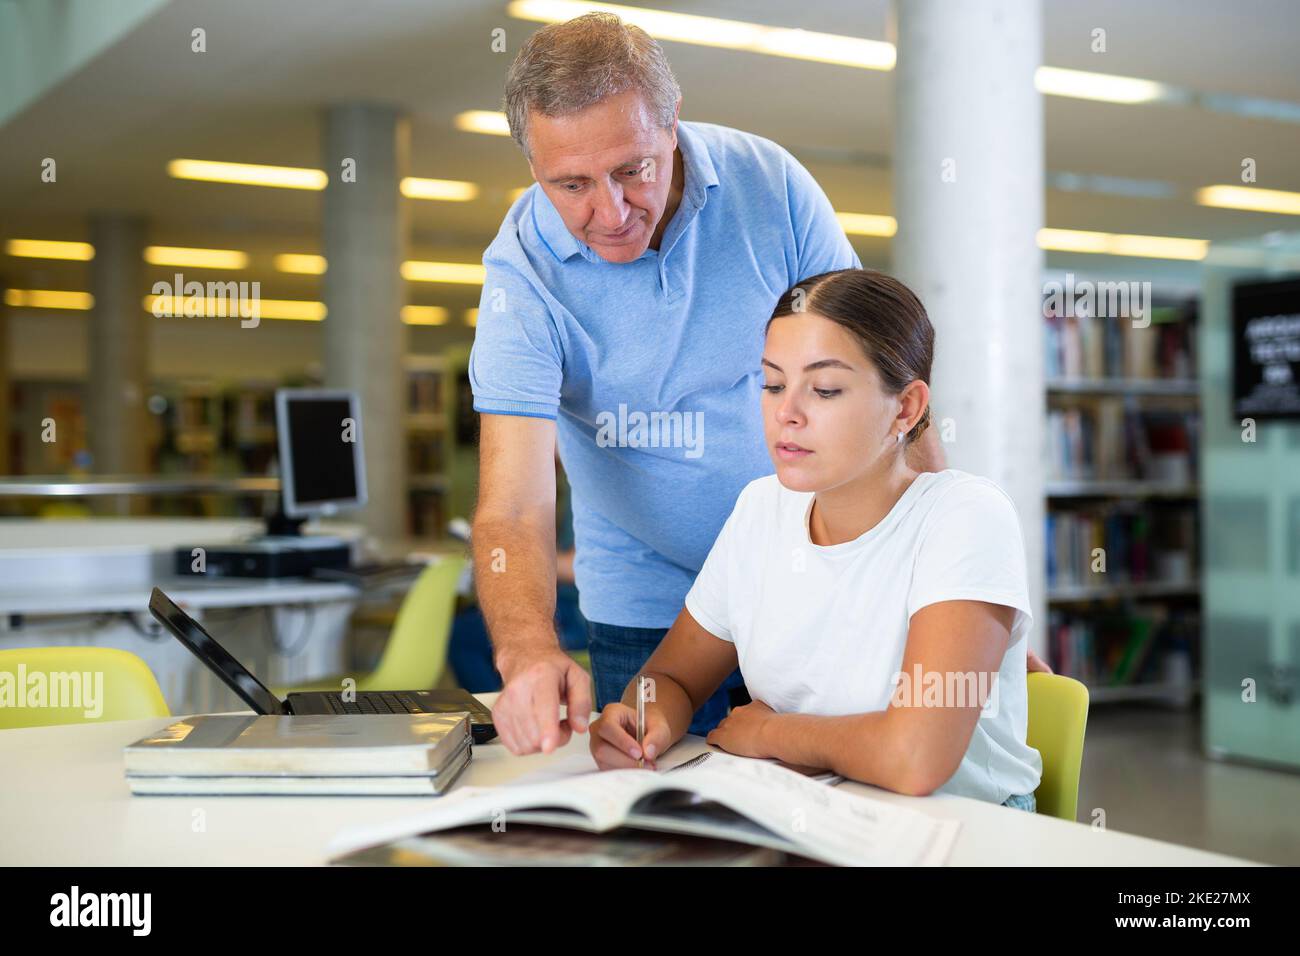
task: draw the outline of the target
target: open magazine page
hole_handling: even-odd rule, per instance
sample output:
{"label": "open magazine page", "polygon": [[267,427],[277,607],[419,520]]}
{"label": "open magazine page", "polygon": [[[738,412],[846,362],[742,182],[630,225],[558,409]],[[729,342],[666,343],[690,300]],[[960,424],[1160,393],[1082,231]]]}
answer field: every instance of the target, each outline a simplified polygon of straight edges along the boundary
{"label": "open magazine page", "polygon": [[[453,793],[426,813],[388,823],[347,828],[330,843],[332,855],[469,823],[510,822],[546,823],[597,832],[608,831],[630,821],[635,826],[728,838],[742,842],[790,850],[822,861],[846,865],[935,865],[945,861],[959,825],[832,788],[767,761],[740,758],[718,753],[707,763],[672,773],[656,774],[638,770],[600,772],[527,786],[464,789]],[[727,819],[726,814],[704,812],[708,807],[653,799],[652,794],[684,790],[740,814],[745,820]]]}
{"label": "open magazine page", "polygon": [[489,822],[525,809],[560,808],[575,815],[566,825],[602,832],[620,825],[631,805],[642,796],[660,788],[658,775],[640,770],[621,770],[595,773],[532,785],[500,787],[469,787],[458,789],[439,799],[436,806],[420,814],[379,824],[353,826],[342,831],[330,842],[329,853],[337,854],[426,832],[446,829],[468,823]]}
{"label": "open magazine page", "polygon": [[661,778],[666,785],[685,788],[706,799],[725,805],[815,858],[843,865],[938,865],[946,860],[959,826],[956,821],[939,821],[916,811],[898,807],[830,787],[768,761],[743,758],[718,753],[708,761]]}

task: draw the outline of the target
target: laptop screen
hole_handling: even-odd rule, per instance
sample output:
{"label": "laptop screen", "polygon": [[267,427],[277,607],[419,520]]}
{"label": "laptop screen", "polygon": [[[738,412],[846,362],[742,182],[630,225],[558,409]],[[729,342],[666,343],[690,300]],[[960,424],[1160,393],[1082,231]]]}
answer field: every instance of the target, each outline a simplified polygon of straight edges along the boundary
{"label": "laptop screen", "polygon": [[154,587],[149,604],[152,615],[258,714],[283,715],[290,713],[281,702],[193,619],[183,611],[159,589]]}

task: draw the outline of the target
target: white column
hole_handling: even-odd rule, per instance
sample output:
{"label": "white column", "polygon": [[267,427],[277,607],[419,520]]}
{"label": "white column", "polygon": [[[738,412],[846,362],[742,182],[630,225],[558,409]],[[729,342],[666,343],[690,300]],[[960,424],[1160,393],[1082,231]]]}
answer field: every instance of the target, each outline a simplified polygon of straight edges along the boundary
{"label": "white column", "polygon": [[[357,516],[373,537],[389,539],[406,535],[407,491],[403,358],[406,348],[406,333],[400,315],[406,292],[399,271],[406,247],[407,228],[399,187],[407,167],[409,147],[408,123],[394,108],[350,103],[329,109],[325,115],[323,159],[329,179],[323,206],[323,251],[328,263],[323,286],[327,315],[323,326],[326,385],[354,390],[360,394],[369,504]],[[346,167],[355,170],[355,181],[347,181],[343,171]]]}
{"label": "white column", "polygon": [[94,297],[88,340],[88,384],[86,392],[87,431],[93,470],[100,474],[142,474],[148,470],[146,435],[150,340],[153,318],[142,306],[145,293],[143,254],[146,224],[138,218],[103,214],[91,220],[91,240],[96,252],[91,264],[91,291]]}
{"label": "white column", "polygon": [[895,5],[898,39],[895,116],[894,197],[898,231],[893,244],[895,272],[922,298],[937,332],[931,407],[950,466],[989,477],[1007,491],[1017,506],[1024,534],[1035,625],[1031,646],[1043,653],[1046,623],[1044,533],[1045,490],[1042,262],[1035,235],[1043,225],[1043,125],[1041,97],[1033,81],[1043,50],[1040,0],[899,0]]}

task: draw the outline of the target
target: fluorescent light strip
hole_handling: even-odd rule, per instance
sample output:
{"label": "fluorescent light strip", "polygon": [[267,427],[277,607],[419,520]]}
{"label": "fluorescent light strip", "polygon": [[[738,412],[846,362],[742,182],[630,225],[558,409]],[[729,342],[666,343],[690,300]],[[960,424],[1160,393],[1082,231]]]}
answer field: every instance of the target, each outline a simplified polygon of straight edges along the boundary
{"label": "fluorescent light strip", "polygon": [[17,308],[25,307],[83,311],[93,309],[94,297],[90,293],[75,291],[5,289],[5,302],[7,306]]}
{"label": "fluorescent light strip", "polygon": [[437,306],[406,305],[401,308],[401,319],[403,323],[410,325],[437,326],[446,324],[450,316],[449,310],[443,307]]}
{"label": "fluorescent light strip", "polygon": [[[220,297],[160,296],[150,295],[143,298],[144,309],[151,312],[159,311],[169,317],[241,318],[246,316],[240,310],[241,299]],[[302,300],[257,299],[259,318],[307,321],[322,321],[328,312],[323,302]],[[196,305],[201,311],[199,315],[191,315]]]}
{"label": "fluorescent light strip", "polygon": [[238,270],[246,268],[248,264],[248,253],[236,250],[155,246],[147,246],[143,254],[144,260],[151,265]]}
{"label": "fluorescent light strip", "polygon": [[468,110],[460,113],[454,118],[454,124],[457,129],[463,131],[490,135],[509,136],[510,132],[507,118],[503,112],[484,110]]}
{"label": "fluorescent light strip", "polygon": [[1204,258],[1208,250],[1209,240],[1199,239],[1124,234],[1045,228],[1038,231],[1037,244],[1045,250],[1070,252],[1198,261]]}
{"label": "fluorescent light strip", "polygon": [[480,192],[477,184],[470,182],[449,180],[407,177],[400,182],[401,194],[408,198],[428,200],[451,201],[463,202],[475,199]]}
{"label": "fluorescent light strip", "polygon": [[20,239],[11,239],[6,242],[6,253],[11,256],[20,257],[65,260],[88,261],[94,259],[95,251],[93,245],[84,242]]}
{"label": "fluorescent light strip", "polygon": [[835,212],[836,217],[846,234],[867,236],[892,237],[897,232],[897,223],[893,216],[846,212]]}
{"label": "fluorescent light strip", "polygon": [[1198,190],[1195,195],[1197,203],[1211,207],[1294,215],[1300,215],[1300,192],[1294,192],[1229,185],[1212,185]]}
{"label": "fluorescent light strip", "polygon": [[327,262],[324,256],[309,254],[278,254],[273,258],[274,268],[278,271],[284,273],[312,275],[321,275],[327,271]]}
{"label": "fluorescent light strip", "polygon": [[1145,103],[1180,98],[1173,88],[1159,82],[1137,78],[1044,66],[1040,66],[1036,71],[1035,84],[1038,91],[1045,94],[1123,104]]}
{"label": "fluorescent light strip", "polygon": [[210,182],[323,191],[328,181],[324,171],[317,169],[184,159],[174,159],[167,164],[167,173],[174,178]]}
{"label": "fluorescent light strip", "polygon": [[891,70],[895,63],[895,47],[890,43],[856,37],[777,27],[748,22],[663,11],[615,4],[564,0],[515,0],[507,5],[508,16],[539,22],[561,22],[589,12],[606,12],[616,14],[626,22],[640,27],[657,39],[674,41],[875,70]]}
{"label": "fluorescent light strip", "polygon": [[[892,70],[896,63],[896,49],[892,43],[857,37],[777,27],[743,21],[709,17],[585,0],[514,0],[507,5],[507,13],[515,18],[546,23],[563,22],[588,12],[610,12],[659,39],[876,70]],[[1287,122],[1300,122],[1300,104],[1287,101],[1209,93],[1199,94],[1168,84],[1142,78],[1042,66],[1036,71],[1035,86],[1043,94],[1121,104],[1161,102],[1185,105],[1198,104],[1209,110]],[[457,116],[457,129],[508,136],[504,115],[486,111],[468,111]]]}
{"label": "fluorescent light strip", "polygon": [[485,268],[481,264],[420,261],[409,260],[401,263],[401,276],[409,281],[454,283],[482,285],[485,280]]}

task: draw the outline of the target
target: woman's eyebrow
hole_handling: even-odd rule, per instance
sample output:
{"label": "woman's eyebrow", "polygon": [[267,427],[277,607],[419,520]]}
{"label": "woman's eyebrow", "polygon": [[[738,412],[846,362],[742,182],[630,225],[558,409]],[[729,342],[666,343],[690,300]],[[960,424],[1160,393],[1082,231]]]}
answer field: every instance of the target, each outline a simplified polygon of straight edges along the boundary
{"label": "woman's eyebrow", "polygon": [[[840,360],[831,358],[817,361],[804,367],[805,372],[816,370],[823,368],[838,368],[853,371],[852,367]],[[779,372],[784,372],[779,366],[764,357],[761,361],[763,365],[768,366]]]}

